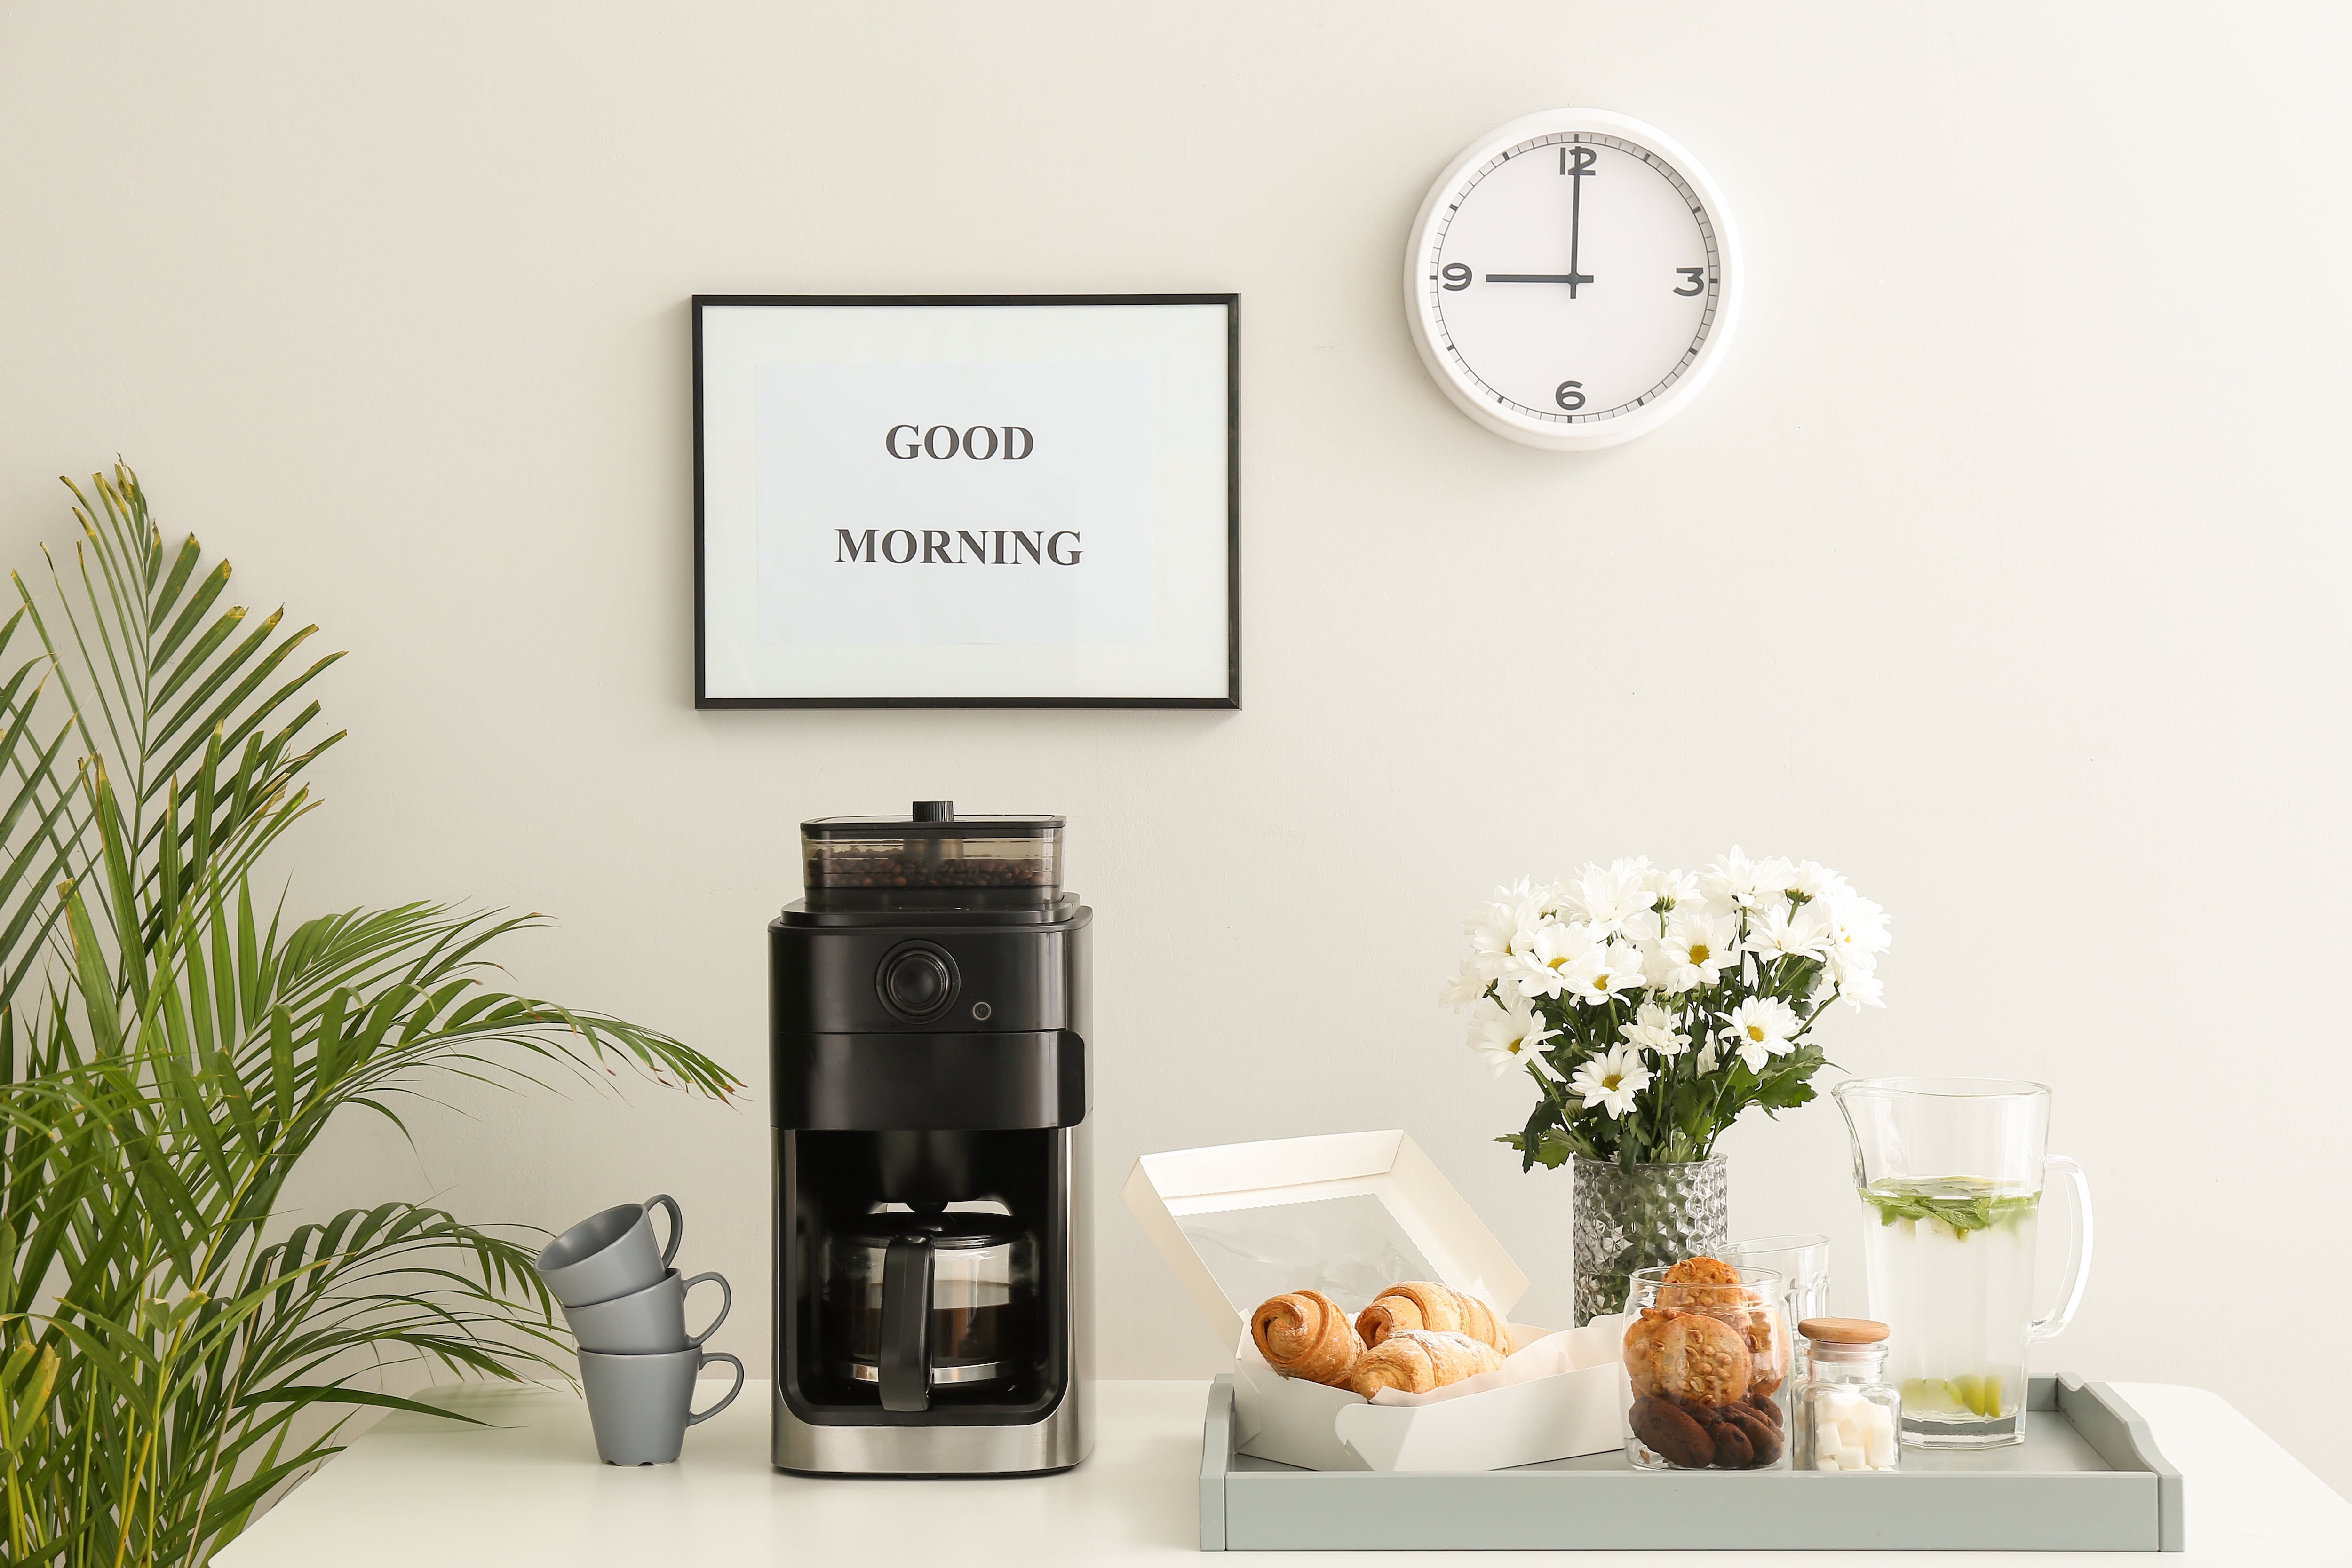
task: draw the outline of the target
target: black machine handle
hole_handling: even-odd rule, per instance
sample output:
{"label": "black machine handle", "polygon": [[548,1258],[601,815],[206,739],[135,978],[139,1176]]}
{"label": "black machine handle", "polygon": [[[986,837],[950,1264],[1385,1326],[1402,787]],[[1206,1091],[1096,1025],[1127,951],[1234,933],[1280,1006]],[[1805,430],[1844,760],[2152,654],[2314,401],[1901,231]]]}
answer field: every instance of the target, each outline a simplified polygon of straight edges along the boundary
{"label": "black machine handle", "polygon": [[879,1393],[883,1409],[897,1412],[922,1412],[928,1409],[931,1312],[934,1289],[935,1255],[929,1237],[910,1235],[893,1239],[887,1249],[882,1292],[882,1316],[878,1366]]}

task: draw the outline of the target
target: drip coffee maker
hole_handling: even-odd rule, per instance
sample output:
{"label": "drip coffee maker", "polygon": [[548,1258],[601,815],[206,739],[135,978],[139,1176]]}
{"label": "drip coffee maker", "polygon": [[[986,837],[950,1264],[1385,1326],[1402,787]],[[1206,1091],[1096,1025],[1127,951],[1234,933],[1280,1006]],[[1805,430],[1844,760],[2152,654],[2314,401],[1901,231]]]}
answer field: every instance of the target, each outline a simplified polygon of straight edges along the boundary
{"label": "drip coffee maker", "polygon": [[957,817],[950,802],[917,802],[908,817],[823,818],[803,823],[804,894],[770,925],[775,1173],[776,1359],[772,1460],[781,1469],[816,1474],[963,1475],[1033,1473],[1072,1467],[1090,1448],[1087,1072],[1089,911],[1060,888],[1060,817]]}

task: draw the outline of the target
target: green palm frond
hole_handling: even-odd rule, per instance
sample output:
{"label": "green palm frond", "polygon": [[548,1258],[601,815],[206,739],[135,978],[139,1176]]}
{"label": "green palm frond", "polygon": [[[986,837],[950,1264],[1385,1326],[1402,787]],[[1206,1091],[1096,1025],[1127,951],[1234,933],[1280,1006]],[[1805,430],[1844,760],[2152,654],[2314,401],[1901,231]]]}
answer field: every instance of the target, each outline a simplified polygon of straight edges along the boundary
{"label": "green palm frond", "polygon": [[741,1085],[677,1039],[619,1019],[509,991],[488,950],[542,921],[426,902],[290,921],[254,895],[256,860],[315,804],[300,775],[341,734],[310,737],[320,708],[303,691],[337,656],[309,653],[312,632],[226,604],[229,569],[207,564],[193,538],[168,549],[134,476],[121,468],[74,492],[83,537],[48,605],[16,579],[22,604],[0,627],[0,1451],[9,1562],[85,1568],[201,1563],[276,1490],[332,1454],[352,1415],[383,1406],[448,1415],[380,1386],[389,1367],[508,1380],[551,1370],[565,1341],[521,1242],[439,1209],[394,1202],[289,1227],[278,1212],[287,1180],[346,1112],[400,1119],[401,1103],[468,1079],[516,1088],[583,1080],[601,1084],[623,1062],[660,1082],[723,1100]]}

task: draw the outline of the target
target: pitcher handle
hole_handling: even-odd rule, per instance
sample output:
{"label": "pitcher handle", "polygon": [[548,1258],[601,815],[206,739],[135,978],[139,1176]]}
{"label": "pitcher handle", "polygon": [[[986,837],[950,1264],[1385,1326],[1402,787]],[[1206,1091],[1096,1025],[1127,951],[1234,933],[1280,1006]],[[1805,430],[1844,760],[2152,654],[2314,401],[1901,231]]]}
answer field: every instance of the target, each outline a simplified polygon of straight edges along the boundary
{"label": "pitcher handle", "polygon": [[2030,1324],[2028,1333],[2029,1342],[2054,1338],[2066,1329],[2081,1302],[2093,1254],[2094,1233],[2093,1208],[2086,1177],[2080,1165],[2066,1156],[2052,1155],[2045,1159],[2045,1190],[2051,1174],[2063,1175],[2069,1182],[2074,1198],[2074,1228],[2070,1243],[2068,1265],[2060,1304],[2053,1313]]}

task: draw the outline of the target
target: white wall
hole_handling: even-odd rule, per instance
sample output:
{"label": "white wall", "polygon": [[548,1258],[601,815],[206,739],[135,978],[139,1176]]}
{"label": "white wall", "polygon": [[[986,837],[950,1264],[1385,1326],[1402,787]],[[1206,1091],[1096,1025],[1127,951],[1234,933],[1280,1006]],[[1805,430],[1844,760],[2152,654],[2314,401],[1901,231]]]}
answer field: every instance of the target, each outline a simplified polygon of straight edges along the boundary
{"label": "white wall", "polygon": [[[750,1106],[540,1095],[420,1115],[416,1154],[355,1125],[313,1179],[317,1203],[435,1192],[472,1217],[552,1224],[659,1186],[691,1208],[688,1258],[740,1281],[730,1345],[762,1361],[767,1191],[761,926],[794,889],[796,821],[926,797],[1069,814],[1074,880],[1099,912],[1099,1172],[1108,1194],[1140,1150],[1400,1124],[1432,1151],[1538,1281],[1525,1315],[1565,1319],[1568,1186],[1485,1141],[1520,1120],[1521,1092],[1476,1071],[1433,998],[1466,906],[1499,879],[1635,851],[1687,864],[1732,841],[1836,864],[1895,914],[1886,1012],[1837,1021],[1832,1053],[1848,1069],[2032,1074],[2056,1086],[2056,1142],[2094,1173],[2102,1249],[2083,1317],[2042,1366],[2219,1387],[2341,1488],[2352,1485],[2352,1439],[2249,1311],[2325,1312],[2352,1288],[2345,1250],[2346,531],[2345,12],[2336,5],[1540,4],[1473,5],[25,5],[0,14],[0,564],[72,535],[53,476],[129,456],[163,510],[343,649],[329,716],[350,728],[294,861],[297,907],[459,895],[563,916],[510,954],[523,984],[671,1028],[751,1081]],[[692,292],[1235,290],[1244,296],[1245,708],[1242,713],[697,713],[690,705],[688,297]],[[1599,104],[1657,122],[1706,161],[1737,208],[1753,267],[1741,342],[1696,406],[1653,438],[1580,458],[1516,448],[1472,428],[1427,382],[1406,340],[1397,283],[1403,231],[1432,177],[1474,135],[1559,102]],[[1836,1114],[1820,1106],[1732,1135],[1738,1228],[1832,1230],[1851,1287],[1857,1240]],[[1215,1352],[1115,1200],[1100,1217],[1106,1365],[1120,1375],[1204,1375]]]}

